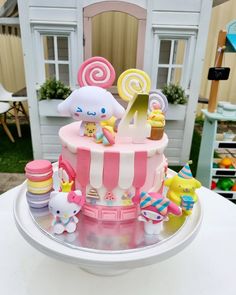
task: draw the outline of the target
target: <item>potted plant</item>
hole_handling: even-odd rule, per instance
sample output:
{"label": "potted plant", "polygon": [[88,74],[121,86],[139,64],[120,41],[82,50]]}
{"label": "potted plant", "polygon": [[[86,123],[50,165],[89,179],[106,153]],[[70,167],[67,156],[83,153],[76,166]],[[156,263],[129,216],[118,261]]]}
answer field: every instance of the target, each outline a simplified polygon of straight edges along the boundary
{"label": "potted plant", "polygon": [[176,84],[171,84],[171,83],[167,85],[162,89],[163,94],[166,96],[169,103],[169,107],[166,115],[166,119],[169,120],[184,120],[185,116],[186,109],[187,97],[184,90],[180,85]]}
{"label": "potted plant", "polygon": [[60,102],[68,97],[71,93],[71,89],[63,83],[58,80],[54,79],[50,79],[45,81],[45,82],[40,88],[38,92],[39,102],[39,112],[41,116],[60,116],[60,115],[57,111],[57,107]]}

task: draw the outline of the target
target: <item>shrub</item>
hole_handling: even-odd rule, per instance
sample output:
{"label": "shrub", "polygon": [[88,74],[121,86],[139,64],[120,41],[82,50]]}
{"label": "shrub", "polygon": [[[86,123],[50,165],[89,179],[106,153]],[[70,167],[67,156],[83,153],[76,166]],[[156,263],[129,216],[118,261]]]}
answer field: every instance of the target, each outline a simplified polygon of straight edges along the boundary
{"label": "shrub", "polygon": [[51,99],[66,99],[71,93],[71,89],[63,83],[61,81],[57,80],[55,78],[53,79],[46,80],[46,82],[40,87],[39,92],[39,98],[40,100]]}
{"label": "shrub", "polygon": [[168,102],[171,104],[186,104],[187,102],[187,97],[183,88],[180,86],[176,84],[169,84],[165,86],[164,87],[162,90],[163,94],[167,97]]}

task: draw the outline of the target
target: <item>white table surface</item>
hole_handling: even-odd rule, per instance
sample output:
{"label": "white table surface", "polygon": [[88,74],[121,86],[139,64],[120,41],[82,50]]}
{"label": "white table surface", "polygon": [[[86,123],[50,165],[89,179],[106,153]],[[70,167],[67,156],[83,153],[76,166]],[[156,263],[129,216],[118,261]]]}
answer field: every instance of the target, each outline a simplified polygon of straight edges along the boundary
{"label": "white table surface", "polygon": [[116,277],[100,277],[89,274],[81,270],[76,266],[52,259],[39,252],[28,244],[19,233],[15,225],[13,215],[13,201],[19,190],[19,186],[0,196],[0,294],[21,295],[26,294],[35,295],[40,294],[61,295],[73,294],[120,295],[129,294],[142,295],[163,294],[170,295],[174,294],[187,295],[232,295],[236,295],[236,286],[235,281],[236,271],[236,206],[229,201],[205,188],[200,188],[199,193],[204,211],[203,223],[199,233],[193,242],[181,252],[173,257],[158,264],[137,269]]}

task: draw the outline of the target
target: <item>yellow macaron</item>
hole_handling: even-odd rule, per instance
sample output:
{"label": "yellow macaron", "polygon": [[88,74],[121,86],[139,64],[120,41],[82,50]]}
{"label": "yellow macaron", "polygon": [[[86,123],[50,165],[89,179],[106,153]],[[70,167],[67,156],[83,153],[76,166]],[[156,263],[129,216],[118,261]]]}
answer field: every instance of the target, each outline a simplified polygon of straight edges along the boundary
{"label": "yellow macaron", "polygon": [[35,194],[43,194],[49,192],[53,187],[53,180],[54,179],[50,178],[44,181],[39,181],[39,182],[27,180],[27,184],[28,192]]}

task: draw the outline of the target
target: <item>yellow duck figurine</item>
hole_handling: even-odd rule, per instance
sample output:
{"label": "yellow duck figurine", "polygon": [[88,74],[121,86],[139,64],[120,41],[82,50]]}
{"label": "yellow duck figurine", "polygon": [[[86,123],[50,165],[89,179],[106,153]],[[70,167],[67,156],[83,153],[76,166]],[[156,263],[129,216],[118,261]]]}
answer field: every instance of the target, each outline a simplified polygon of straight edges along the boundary
{"label": "yellow duck figurine", "polygon": [[178,173],[178,174],[173,177],[168,179],[164,182],[165,186],[169,187],[167,194],[167,198],[168,198],[176,204],[182,208],[184,214],[189,215],[193,212],[192,211],[194,203],[196,203],[198,199],[197,195],[195,191],[196,189],[201,187],[201,183],[193,177],[189,165],[192,162],[188,162]]}

